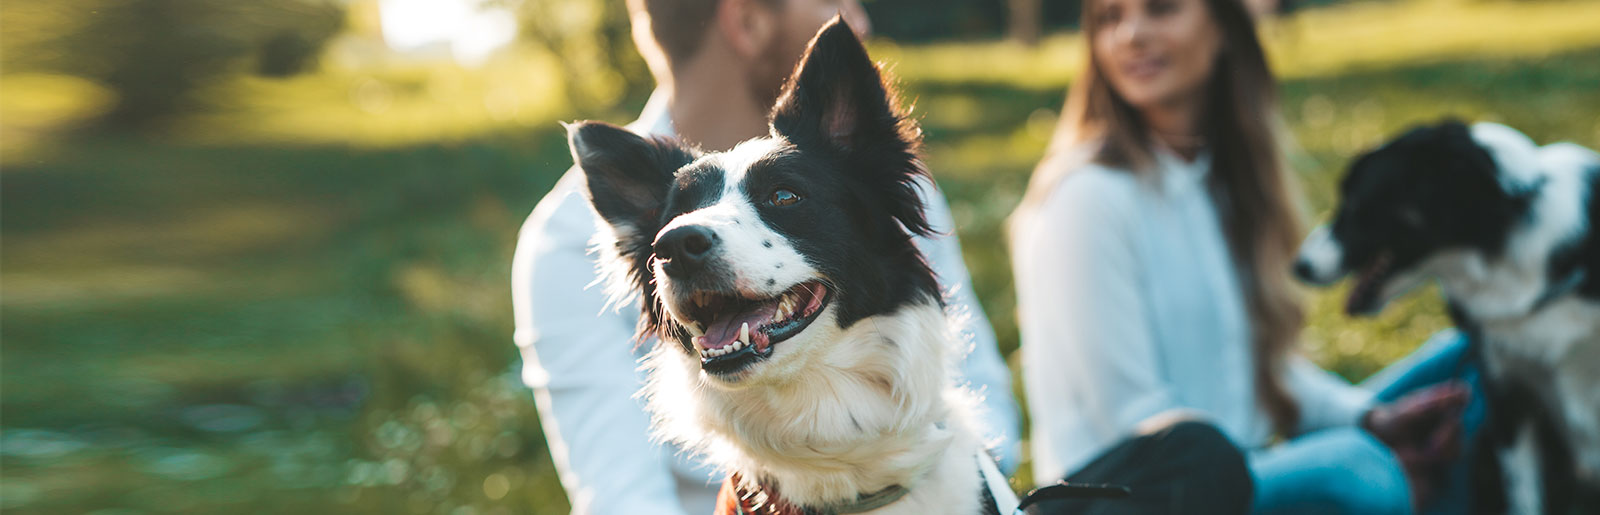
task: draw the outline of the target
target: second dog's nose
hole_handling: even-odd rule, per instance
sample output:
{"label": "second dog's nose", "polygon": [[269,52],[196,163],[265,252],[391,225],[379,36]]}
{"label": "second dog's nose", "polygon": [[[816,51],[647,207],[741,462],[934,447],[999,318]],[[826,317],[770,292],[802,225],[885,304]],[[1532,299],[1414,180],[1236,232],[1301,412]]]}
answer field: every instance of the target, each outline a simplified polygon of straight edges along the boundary
{"label": "second dog's nose", "polygon": [[718,238],[712,230],[701,226],[683,226],[671,230],[660,236],[653,245],[657,259],[663,261],[663,267],[669,275],[681,276],[700,270],[714,250]]}

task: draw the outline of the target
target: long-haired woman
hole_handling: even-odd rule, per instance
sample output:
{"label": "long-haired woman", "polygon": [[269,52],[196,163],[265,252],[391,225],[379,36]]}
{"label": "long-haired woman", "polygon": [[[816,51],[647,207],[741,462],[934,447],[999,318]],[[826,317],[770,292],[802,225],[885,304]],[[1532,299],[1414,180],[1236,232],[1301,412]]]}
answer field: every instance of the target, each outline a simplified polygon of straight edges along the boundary
{"label": "long-haired woman", "polygon": [[1469,389],[1451,380],[1465,345],[1453,337],[1439,337],[1380,377],[1383,384],[1351,386],[1291,350],[1305,318],[1289,269],[1301,234],[1294,185],[1282,158],[1275,84],[1250,15],[1241,0],[1085,0],[1082,20],[1090,59],[1072,88],[1048,155],[1038,167],[1011,225],[1026,385],[1029,393],[1035,475],[1043,484],[1067,477],[1155,415],[1185,412],[1209,421],[1247,452],[1256,513],[1406,513],[1430,500],[1460,502],[1453,488],[1465,474],[1455,459]]}

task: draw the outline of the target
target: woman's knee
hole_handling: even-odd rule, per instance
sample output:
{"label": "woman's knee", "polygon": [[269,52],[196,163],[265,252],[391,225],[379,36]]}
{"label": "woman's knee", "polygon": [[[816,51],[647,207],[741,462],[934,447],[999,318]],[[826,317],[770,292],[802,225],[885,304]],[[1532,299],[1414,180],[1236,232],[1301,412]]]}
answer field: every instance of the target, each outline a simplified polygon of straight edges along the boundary
{"label": "woman's knee", "polygon": [[1333,437],[1337,446],[1349,453],[1350,459],[1337,462],[1345,465],[1330,476],[1330,482],[1351,492],[1367,492],[1368,495],[1345,495],[1339,496],[1350,510],[1346,513],[1373,513],[1406,514],[1412,511],[1410,486],[1400,462],[1390,449],[1366,431],[1356,428],[1340,429]]}
{"label": "woman's knee", "polygon": [[1361,429],[1344,428],[1323,431],[1303,436],[1258,458],[1254,466],[1258,489],[1256,513],[1409,514],[1412,510],[1410,488],[1400,464],[1387,447]]}

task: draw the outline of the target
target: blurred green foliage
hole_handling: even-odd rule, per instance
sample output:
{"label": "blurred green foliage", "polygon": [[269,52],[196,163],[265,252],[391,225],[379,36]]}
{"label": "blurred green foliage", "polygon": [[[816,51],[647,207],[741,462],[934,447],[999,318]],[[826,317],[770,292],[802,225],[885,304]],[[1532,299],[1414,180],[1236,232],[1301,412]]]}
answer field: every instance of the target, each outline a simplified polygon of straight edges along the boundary
{"label": "blurred green foliage", "polygon": [[[240,6],[183,0],[0,2],[0,194],[3,357],[0,361],[0,511],[22,513],[358,512],[363,513],[566,513],[567,509],[510,341],[509,261],[520,221],[571,162],[555,120],[582,117],[626,121],[642,103],[650,82],[631,46],[618,2],[533,0],[507,3],[523,20],[521,41],[482,65],[360,59],[363,1],[342,5],[353,14],[325,17],[322,4],[283,0]],[[1568,140],[1600,147],[1600,30],[1600,3],[1427,1],[1316,8],[1264,29],[1284,84],[1283,108],[1299,147],[1296,159],[1313,217],[1325,217],[1339,172],[1352,154],[1409,125],[1450,115],[1507,122],[1541,141]],[[954,209],[975,286],[1015,370],[1014,297],[1001,227],[1042,150],[1080,57],[1080,39],[1061,33],[1030,49],[991,40],[904,45],[876,40],[872,52],[891,65],[927,134],[927,159]],[[1337,291],[1315,293],[1305,347],[1319,362],[1354,380],[1369,375],[1448,323],[1431,293],[1416,293],[1373,321],[1344,318]],[[889,0],[869,2],[880,27],[894,16]],[[172,92],[137,92],[162,83]],[[1031,481],[1026,465],[1015,485]]]}
{"label": "blurred green foliage", "polygon": [[[871,18],[874,35],[902,42],[926,42],[940,40],[996,38],[1004,34],[1012,16],[1007,1],[939,0],[866,0],[861,3]],[[1039,24],[1046,30],[1058,30],[1076,26],[1081,8],[1081,0],[1059,1],[1041,2]]]}
{"label": "blurred green foliage", "polygon": [[63,0],[59,1],[7,2],[0,12],[6,18],[7,34],[0,39],[5,49],[0,64],[8,73],[39,72],[66,74],[96,81],[116,94],[118,100],[98,121],[112,127],[137,128],[198,109],[201,100],[195,89],[235,71],[241,61],[256,61],[256,72],[269,76],[287,76],[309,69],[323,45],[343,27],[343,9],[324,0],[258,0],[250,2],[215,2],[204,0]]}

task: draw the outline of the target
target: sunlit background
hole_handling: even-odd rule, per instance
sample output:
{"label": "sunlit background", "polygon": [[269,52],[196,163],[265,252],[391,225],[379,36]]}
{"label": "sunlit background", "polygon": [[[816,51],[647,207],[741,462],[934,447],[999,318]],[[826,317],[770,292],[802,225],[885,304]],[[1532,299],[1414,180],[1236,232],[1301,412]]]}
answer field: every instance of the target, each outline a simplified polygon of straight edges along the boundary
{"label": "sunlit background", "polygon": [[[567,511],[510,338],[509,263],[517,226],[570,163],[557,122],[585,117],[628,122],[649,94],[652,81],[632,46],[621,0],[7,0],[0,3],[0,433],[0,509],[10,513],[276,513],[559,514]],[[1316,217],[1326,214],[1335,178],[1352,154],[1411,124],[1447,116],[1506,122],[1545,142],[1563,139],[1600,147],[1600,2],[1529,0],[1314,1],[1262,28],[1284,85],[1284,110],[1299,145],[1294,160]],[[899,78],[928,135],[927,160],[952,204],[977,288],[1014,368],[1018,354],[1010,273],[999,231],[1042,150],[1080,57],[1075,1],[876,0],[865,2],[878,33],[870,48]],[[1415,296],[1374,321],[1345,320],[1335,292],[1316,296],[1304,348],[1322,363],[1352,379],[1361,379],[1449,323],[1429,294]]]}

